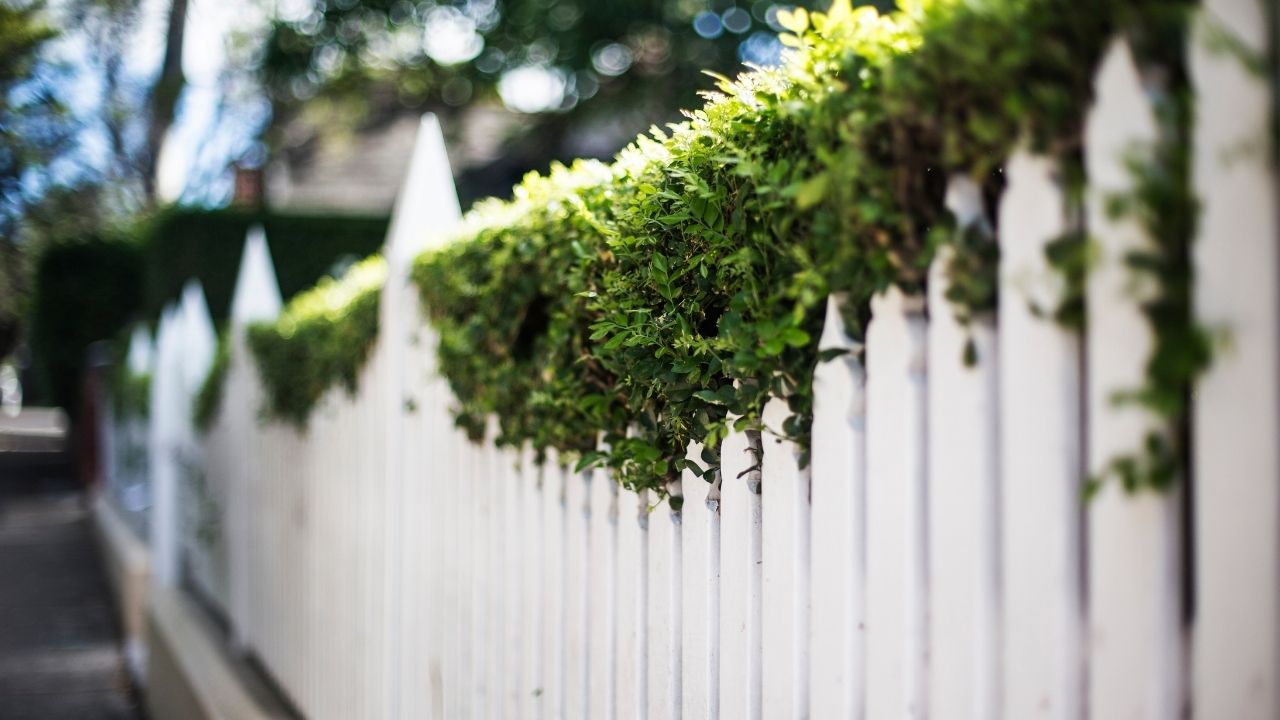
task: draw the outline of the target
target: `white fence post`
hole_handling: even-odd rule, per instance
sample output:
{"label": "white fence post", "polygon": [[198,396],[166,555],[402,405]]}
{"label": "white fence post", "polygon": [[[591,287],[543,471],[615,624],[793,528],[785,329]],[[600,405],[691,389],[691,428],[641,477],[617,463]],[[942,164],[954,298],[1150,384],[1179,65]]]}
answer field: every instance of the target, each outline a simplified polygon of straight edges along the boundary
{"label": "white fence post", "polygon": [[[253,605],[251,586],[254,576],[250,569],[250,558],[254,551],[251,538],[256,510],[250,494],[249,484],[261,480],[261,459],[252,452],[260,401],[256,374],[251,366],[245,334],[248,324],[274,319],[281,312],[282,300],[264,231],[260,225],[255,225],[247,233],[232,299],[229,321],[229,362],[215,431],[221,434],[220,440],[232,447],[218,447],[232,465],[227,468],[227,503],[225,510],[232,642],[242,650],[250,649]],[[214,451],[214,447],[206,446],[206,455]],[[207,461],[211,467],[217,461],[211,457]]]}
{"label": "white fence post", "polygon": [[841,315],[842,298],[829,297],[820,349],[846,351],[845,355],[817,366],[814,373],[814,417],[812,433],[811,606],[809,638],[811,656],[810,685],[812,717],[864,718],[865,677],[864,652],[865,647],[866,567],[865,542],[866,460],[865,373],[855,352],[859,350],[848,336]]}
{"label": "white fence post", "polygon": [[[933,262],[929,281],[928,380],[928,506],[930,651],[929,655],[930,707],[979,720],[997,717],[999,685],[999,498],[997,393],[998,375],[996,334],[992,316],[980,314],[965,328],[946,294],[948,289],[947,268],[953,257],[954,249],[944,245]],[[980,187],[968,177],[956,176],[950,180],[946,200],[962,232],[975,226],[989,233]],[[971,366],[965,359],[968,342],[974,351]]]}
{"label": "white fence post", "polygon": [[[389,267],[380,302],[380,337],[377,354],[370,364],[380,366],[378,386],[365,391],[381,398],[381,412],[386,421],[384,436],[387,490],[383,526],[388,558],[382,584],[387,602],[382,614],[389,669],[384,680],[388,712],[394,717],[434,717],[427,704],[429,694],[421,689],[415,665],[426,661],[428,649],[439,645],[429,634],[433,624],[413,625],[410,611],[431,613],[431,591],[420,583],[407,586],[406,579],[418,577],[408,552],[411,529],[425,520],[406,514],[420,488],[411,485],[424,483],[419,471],[424,465],[423,445],[415,435],[426,430],[426,416],[446,413],[446,398],[431,391],[433,372],[434,337],[423,325],[417,292],[409,276],[413,258],[424,249],[444,241],[460,219],[461,213],[439,123],[433,114],[423,115],[406,175],[394,208],[384,252]],[[405,633],[406,623],[415,626],[417,633]],[[447,426],[436,430],[448,434]]]}
{"label": "white fence post", "polygon": [[1223,49],[1218,39],[1225,32],[1259,57],[1266,58],[1268,25],[1264,3],[1257,0],[1205,0],[1191,49],[1191,68],[1197,95],[1193,162],[1195,191],[1202,204],[1198,236],[1194,247],[1196,315],[1212,329],[1229,332],[1230,343],[1216,350],[1213,365],[1196,387],[1193,418],[1195,579],[1193,680],[1194,708],[1199,717],[1253,719],[1280,717],[1280,496],[1280,290],[1280,218],[1274,142],[1267,125],[1276,109],[1273,91],[1234,54]]}
{"label": "white fence post", "polygon": [[1066,200],[1054,161],[1017,150],[1005,165],[1008,185],[1000,206],[1000,221],[999,390],[1003,599],[1003,662],[1007,672],[1003,690],[1003,718],[1012,719],[1038,717],[1073,720],[1084,716],[1084,624],[1082,478],[1080,344],[1077,335],[1046,316],[1059,306],[1064,292],[1062,277],[1048,264],[1044,248],[1067,232]]}
{"label": "white fence post", "polygon": [[759,720],[762,716],[761,696],[762,682],[762,528],[760,452],[758,432],[731,432],[721,445],[721,513],[722,517],[720,611],[720,717]]}
{"label": "white fence post", "polygon": [[[1105,484],[1090,503],[1088,557],[1090,602],[1089,717],[1182,717],[1184,709],[1179,487],[1163,493],[1147,490],[1127,495],[1115,480]],[[1145,365],[1154,341],[1139,306],[1151,287],[1135,287],[1135,275],[1125,264],[1125,255],[1152,242],[1134,218],[1113,218],[1107,210],[1109,196],[1131,190],[1134,182],[1126,161],[1132,154],[1146,152],[1158,136],[1158,129],[1127,43],[1114,40],[1096,76],[1097,100],[1087,119],[1085,160],[1090,185],[1087,204],[1089,234],[1095,238],[1099,256],[1087,282],[1087,389],[1089,470],[1099,476],[1116,456],[1140,451],[1149,432],[1167,432],[1151,412],[1135,405],[1116,406],[1115,393],[1140,388],[1145,378]]]}
{"label": "white fence post", "polygon": [[[680,516],[681,528],[682,591],[681,628],[682,676],[681,691],[682,717],[687,719],[702,718],[719,720],[720,515],[719,508],[719,476],[711,483],[689,470],[684,471],[682,481],[683,504]],[[703,446],[692,442],[686,456],[700,465]]]}
{"label": "white fence post", "polygon": [[617,662],[616,666],[617,716],[620,720],[644,720],[647,716],[647,647],[645,635],[648,567],[646,559],[647,541],[647,506],[642,495],[621,488],[617,494],[617,573]]}
{"label": "white fence post", "polygon": [[868,718],[927,717],[926,536],[926,324],[922,298],[906,296],[895,286],[872,302],[873,317],[867,333],[867,522],[866,690]]}
{"label": "white fence post", "polygon": [[177,585],[184,539],[183,516],[184,486],[189,472],[200,467],[191,415],[192,401],[207,373],[212,359],[215,340],[206,304],[198,283],[189,282],[183,291],[181,304],[166,313],[167,320],[161,323],[159,359],[152,389],[153,432],[151,438],[153,493],[153,510],[151,518],[151,541],[153,549],[152,578],[162,586]]}
{"label": "white fence post", "polygon": [[617,554],[618,528],[617,485],[606,469],[596,469],[592,474],[589,486],[591,508],[588,544],[590,572],[590,685],[587,712],[587,717],[609,719],[617,717],[618,615],[618,573]]}
{"label": "white fence post", "polygon": [[[679,514],[673,512],[667,499],[654,505],[648,516],[648,575],[649,595],[646,621],[648,640],[649,718],[681,718],[681,699],[682,659],[680,643],[682,618],[681,611],[681,522]],[[680,481],[668,485],[669,492],[680,494]],[[654,495],[649,493],[650,503],[654,502]]]}
{"label": "white fence post", "polygon": [[784,422],[791,414],[785,399],[773,398],[766,404],[762,419],[766,429],[762,434],[762,610],[765,620],[762,635],[762,712],[764,717],[809,717],[809,667],[810,473],[799,468],[800,448],[792,441],[779,438]]}
{"label": "white fence post", "polygon": [[181,378],[178,353],[180,340],[178,313],[173,306],[164,309],[157,332],[157,357],[150,390],[151,422],[149,437],[149,464],[151,475],[151,511],[149,517],[149,540],[152,548],[151,575],[154,582],[164,586],[173,585],[176,579],[177,553],[176,497],[177,467],[172,451],[180,410],[174,407],[179,400]]}

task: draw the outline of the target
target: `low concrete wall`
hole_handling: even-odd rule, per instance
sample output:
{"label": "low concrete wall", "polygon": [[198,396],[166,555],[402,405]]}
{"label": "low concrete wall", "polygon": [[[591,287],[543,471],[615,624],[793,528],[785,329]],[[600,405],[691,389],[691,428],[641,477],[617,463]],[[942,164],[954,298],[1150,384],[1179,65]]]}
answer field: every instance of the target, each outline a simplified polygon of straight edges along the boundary
{"label": "low concrete wall", "polygon": [[94,525],[104,557],[108,578],[116,597],[121,627],[124,633],[126,658],[135,683],[143,684],[146,664],[145,623],[150,580],[149,565],[149,553],[146,545],[128,526],[113,506],[102,495],[98,495],[91,506]]}
{"label": "low concrete wall", "polygon": [[250,720],[293,717],[272,699],[268,690],[252,676],[244,664],[229,655],[217,638],[217,631],[194,603],[179,592],[162,588],[154,588],[148,621],[148,666],[145,696],[149,717],[153,720]]}

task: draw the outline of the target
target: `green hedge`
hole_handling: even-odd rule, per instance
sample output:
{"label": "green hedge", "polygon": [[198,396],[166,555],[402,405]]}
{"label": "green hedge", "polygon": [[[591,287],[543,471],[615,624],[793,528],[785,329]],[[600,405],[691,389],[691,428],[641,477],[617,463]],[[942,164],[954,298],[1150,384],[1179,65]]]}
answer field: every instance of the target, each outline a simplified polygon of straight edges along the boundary
{"label": "green hedge", "polygon": [[388,220],[382,217],[318,216],[169,207],[130,233],[55,242],[37,259],[32,306],[31,340],[38,384],[31,396],[74,411],[78,405],[84,352],[90,342],[117,336],[126,323],[136,320],[155,321],[166,303],[179,299],[184,284],[192,277],[201,280],[214,320],[221,323],[228,314],[247,230],[255,223],[264,225],[283,298],[291,298],[344,264],[375,253],[385,239]]}
{"label": "green hedge", "polygon": [[41,400],[75,412],[79,404],[86,351],[92,342],[118,336],[140,309],[143,300],[142,257],[136,245],[125,240],[95,237],[53,243],[36,259],[30,340],[35,360],[37,394]]}
{"label": "green hedge", "polygon": [[[608,464],[628,487],[660,489],[687,464],[684,449],[690,441],[706,442],[707,450],[694,468],[709,475],[718,463],[717,446],[731,427],[760,429],[763,406],[770,396],[784,397],[793,412],[783,427],[767,429],[806,445],[813,401],[811,382],[825,297],[844,294],[850,332],[862,337],[872,295],[892,285],[922,293],[930,260],[939,243],[954,243],[951,299],[968,319],[995,309],[998,247],[991,232],[954,232],[943,202],[947,177],[962,172],[979,182],[992,206],[1004,187],[1000,167],[1019,138],[1060,160],[1076,197],[1083,181],[1081,132],[1095,69],[1112,36],[1128,34],[1143,65],[1158,69],[1168,84],[1160,105],[1177,107],[1188,94],[1182,56],[1189,2],[1171,0],[902,0],[902,11],[884,16],[840,0],[826,13],[782,15],[794,51],[784,65],[728,80],[683,124],[638,140],[608,167],[588,162],[526,179],[510,203],[486,203],[470,214],[458,242],[420,257],[413,273],[441,338],[439,364],[458,398],[458,422],[476,434],[488,413],[500,418],[503,441],[581,453],[581,465]],[[1149,316],[1158,335],[1177,346],[1195,333],[1188,306],[1177,299],[1189,280],[1187,227],[1152,226],[1160,238],[1164,291],[1174,301]],[[1154,357],[1149,380],[1184,392],[1193,372],[1161,375]],[[1166,166],[1177,185],[1164,202],[1191,205],[1185,176]],[[1173,145],[1185,149],[1185,123],[1175,119],[1165,131]],[[1069,238],[1055,247],[1054,258],[1078,257]],[[591,451],[603,429],[610,450]],[[1148,257],[1130,262],[1136,273],[1151,265]],[[1181,406],[1165,416],[1177,424],[1186,414]],[[1057,262],[1067,273],[1083,272],[1077,263]]]}
{"label": "green hedge", "polygon": [[333,270],[337,262],[359,260],[377,251],[385,239],[388,222],[386,217],[359,217],[172,208],[163,211],[143,228],[140,239],[145,258],[146,288],[145,309],[148,317],[157,317],[164,305],[180,297],[182,286],[192,277],[200,280],[215,321],[225,320],[229,311],[246,234],[252,224],[263,224],[282,295],[286,299],[306,289]]}
{"label": "green hedge", "polygon": [[[248,345],[257,362],[264,389],[263,414],[304,429],[312,410],[329,388],[340,384],[354,395],[358,387],[359,372],[368,358],[378,334],[379,298],[386,275],[386,265],[381,255],[374,255],[354,266],[339,279],[325,278],[316,287],[292,299],[276,321],[251,325],[248,329]],[[219,386],[210,392],[220,394],[221,379],[211,381]],[[202,399],[201,407],[218,401]],[[222,376],[215,365],[214,378]]]}
{"label": "green hedge", "polygon": [[230,344],[227,331],[219,334],[213,361],[193,403],[193,424],[202,433],[207,432],[212,426],[220,411],[227,372],[230,365]]}

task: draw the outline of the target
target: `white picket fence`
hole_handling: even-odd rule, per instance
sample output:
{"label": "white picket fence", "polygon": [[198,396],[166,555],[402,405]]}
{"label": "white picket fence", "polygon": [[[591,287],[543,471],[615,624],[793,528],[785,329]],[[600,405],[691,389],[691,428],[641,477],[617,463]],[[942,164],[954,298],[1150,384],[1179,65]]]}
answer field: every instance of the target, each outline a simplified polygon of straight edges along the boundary
{"label": "white picket fence", "polygon": [[[1119,257],[1147,241],[1139,225],[1111,220],[1101,211],[1104,194],[1127,188],[1123,153],[1154,133],[1154,121],[1127,47],[1117,42],[1100,69],[1087,134],[1088,229],[1101,254],[1088,282],[1089,328],[1081,337],[1032,312],[1055,302],[1061,289],[1043,249],[1069,225],[1053,162],[1019,151],[1005,166],[1009,187],[1000,204],[1001,302],[998,314],[965,330],[942,295],[946,278],[935,267],[927,299],[890,291],[875,301],[862,365],[851,354],[817,367],[812,465],[799,467],[797,448],[766,433],[730,435],[717,484],[688,475],[670,489],[684,498],[681,511],[619,488],[603,471],[570,472],[554,457],[539,467],[529,453],[469,442],[451,423],[448,385],[434,372],[434,340],[405,277],[407,260],[458,214],[438,129],[426,120],[390,233],[380,336],[355,398],[335,389],[302,432],[258,420],[259,382],[238,329],[280,307],[261,237],[249,242],[233,320],[234,345],[221,416],[203,441],[154,430],[152,539],[160,582],[175,582],[182,554],[198,588],[227,615],[237,644],[256,656],[301,712],[311,718],[1065,718],[1280,718],[1280,196],[1268,153],[1231,153],[1267,131],[1268,89],[1228,56],[1197,49],[1196,187],[1204,209],[1196,251],[1198,312],[1213,327],[1229,328],[1231,341],[1196,390],[1193,488],[1128,496],[1112,483],[1086,504],[1081,479],[1138,444],[1153,420],[1141,411],[1113,407],[1111,393],[1140,381],[1151,337]],[[161,376],[182,367],[184,312],[162,326],[152,421],[175,423],[185,400]],[[178,447],[190,459],[217,525],[202,541],[197,534],[171,455]],[[1259,47],[1266,27],[1253,0],[1208,1],[1219,21]],[[958,179],[947,200],[963,223],[982,217],[975,189]],[[822,345],[850,347],[832,297]],[[764,419],[776,428],[787,409],[775,400]],[[979,360],[971,367],[961,359],[971,332]]]}

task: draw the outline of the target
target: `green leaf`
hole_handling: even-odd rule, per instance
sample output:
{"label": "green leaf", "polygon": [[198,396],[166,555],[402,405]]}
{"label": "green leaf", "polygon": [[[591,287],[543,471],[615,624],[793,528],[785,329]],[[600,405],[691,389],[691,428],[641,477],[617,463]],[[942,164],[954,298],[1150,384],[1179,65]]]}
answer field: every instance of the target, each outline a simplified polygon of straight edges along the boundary
{"label": "green leaf", "polygon": [[799,187],[795,196],[796,205],[799,210],[808,210],[822,201],[826,195],[829,182],[829,174],[821,173],[804,181]]}

